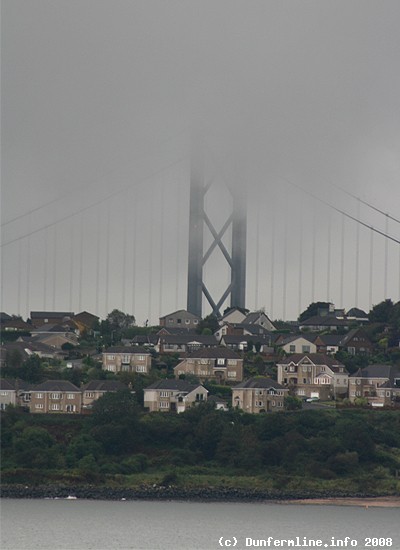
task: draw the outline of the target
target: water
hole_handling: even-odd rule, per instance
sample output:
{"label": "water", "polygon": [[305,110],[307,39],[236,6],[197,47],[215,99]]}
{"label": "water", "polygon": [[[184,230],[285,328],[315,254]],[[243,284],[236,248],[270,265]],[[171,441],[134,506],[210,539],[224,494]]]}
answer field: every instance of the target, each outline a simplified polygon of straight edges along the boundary
{"label": "water", "polygon": [[[300,536],[298,548],[308,548],[303,539],[322,539],[322,548],[332,548],[332,541],[343,540],[346,536],[352,538],[353,546],[347,541],[347,548],[355,547],[359,549],[380,548],[400,550],[400,514],[398,508],[370,508],[336,506],[230,503],[199,503],[177,502],[58,500],[36,500],[4,499],[1,504],[1,550],[32,550],[36,549],[67,550],[171,550],[216,550],[222,548],[235,548],[239,550],[258,547],[254,544],[271,536],[270,548],[291,548],[286,544],[274,545],[274,540],[293,539]],[[366,545],[366,537],[374,538],[370,546]]]}

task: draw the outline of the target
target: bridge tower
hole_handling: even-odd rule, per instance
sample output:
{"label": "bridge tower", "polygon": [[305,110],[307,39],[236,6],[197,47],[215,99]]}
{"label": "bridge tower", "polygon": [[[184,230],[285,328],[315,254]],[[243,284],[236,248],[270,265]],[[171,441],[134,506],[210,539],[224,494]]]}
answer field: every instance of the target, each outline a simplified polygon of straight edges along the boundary
{"label": "bridge tower", "polygon": [[[202,316],[202,300],[203,294],[212,308],[212,313],[218,317],[221,316],[220,308],[230,296],[230,307],[245,307],[246,274],[246,260],[247,216],[246,200],[243,183],[236,181],[226,185],[232,198],[232,207],[219,232],[215,228],[206,210],[205,196],[215,181],[213,179],[205,183],[204,171],[205,155],[201,142],[197,141],[191,158],[190,191],[189,236],[187,310],[195,315]],[[203,280],[203,269],[216,246],[220,249],[229,267],[230,273],[230,283],[226,289],[219,298],[214,296]],[[204,233],[205,227],[209,230],[213,239],[208,249],[204,251]],[[229,251],[222,241],[223,235],[231,229],[231,246]]]}

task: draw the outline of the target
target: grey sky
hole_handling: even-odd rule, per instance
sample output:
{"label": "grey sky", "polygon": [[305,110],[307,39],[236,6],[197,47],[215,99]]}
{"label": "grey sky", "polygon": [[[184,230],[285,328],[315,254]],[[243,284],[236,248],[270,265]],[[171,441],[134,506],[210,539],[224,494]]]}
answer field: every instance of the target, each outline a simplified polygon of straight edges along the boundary
{"label": "grey sky", "polygon": [[[205,134],[211,173],[241,178],[248,191],[249,210],[247,307],[263,307],[275,317],[295,318],[313,299],[331,299],[338,306],[368,308],[386,297],[399,300],[399,245],[375,235],[351,222],[338,214],[287,182],[292,182],[383,231],[386,219],[334,187],[339,186],[395,217],[400,218],[400,3],[396,1],[251,1],[2,0],[2,225],[2,267],[2,310],[26,316],[31,309],[87,309],[103,316],[115,306],[135,315],[139,323],[186,305],[186,282],[189,154],[190,130],[199,129]],[[205,275],[222,290],[228,281],[217,258]],[[389,220],[389,234],[400,239],[400,224]],[[223,195],[212,202],[223,209]]]}

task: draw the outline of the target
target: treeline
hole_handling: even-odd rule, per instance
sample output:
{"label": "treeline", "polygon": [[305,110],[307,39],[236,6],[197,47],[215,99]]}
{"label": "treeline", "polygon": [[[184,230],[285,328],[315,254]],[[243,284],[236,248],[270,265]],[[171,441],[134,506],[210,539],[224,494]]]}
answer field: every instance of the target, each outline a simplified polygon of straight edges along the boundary
{"label": "treeline", "polygon": [[3,483],[38,482],[60,480],[78,483],[91,482],[100,484],[124,476],[136,475],[135,483],[179,477],[184,481],[186,475],[231,477],[238,476],[249,476],[263,480],[279,480],[280,486],[294,479],[329,481],[350,480],[359,488],[399,487],[400,459],[400,415],[397,411],[328,410],[314,410],[265,415],[250,415],[235,411],[225,412],[217,411],[207,404],[191,409],[180,415],[159,413],[142,414],[129,391],[117,394],[108,394],[96,402],[92,415],[74,418],[64,415],[29,415],[11,407],[2,414],[2,457]]}

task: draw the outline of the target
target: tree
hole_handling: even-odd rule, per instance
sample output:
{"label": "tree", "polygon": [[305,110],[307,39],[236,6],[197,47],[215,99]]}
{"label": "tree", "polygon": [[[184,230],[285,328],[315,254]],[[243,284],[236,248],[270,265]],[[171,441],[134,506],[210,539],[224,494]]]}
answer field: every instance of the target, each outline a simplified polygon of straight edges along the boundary
{"label": "tree", "polygon": [[318,311],[321,309],[329,309],[330,303],[328,302],[313,302],[308,306],[306,310],[304,310],[299,316],[297,321],[302,322],[314,316],[318,315]]}
{"label": "tree", "polygon": [[110,454],[120,454],[130,451],[134,449],[139,439],[139,429],[138,410],[135,399],[129,390],[124,390],[113,393],[107,393],[96,401],[93,406],[93,413],[91,418],[92,428],[91,435],[102,444],[105,451]]}
{"label": "tree", "polygon": [[369,318],[370,322],[385,323],[390,323],[390,317],[394,307],[394,305],[391,299],[387,299],[374,306],[369,313]]}
{"label": "tree", "polygon": [[119,330],[121,331],[135,326],[136,322],[135,317],[132,315],[127,314],[115,308],[111,313],[109,313],[106,320],[109,322],[110,328],[112,330]]}
{"label": "tree", "polygon": [[210,314],[200,321],[196,330],[197,333],[202,334],[213,334],[218,330],[219,326],[217,317],[213,314]]}

